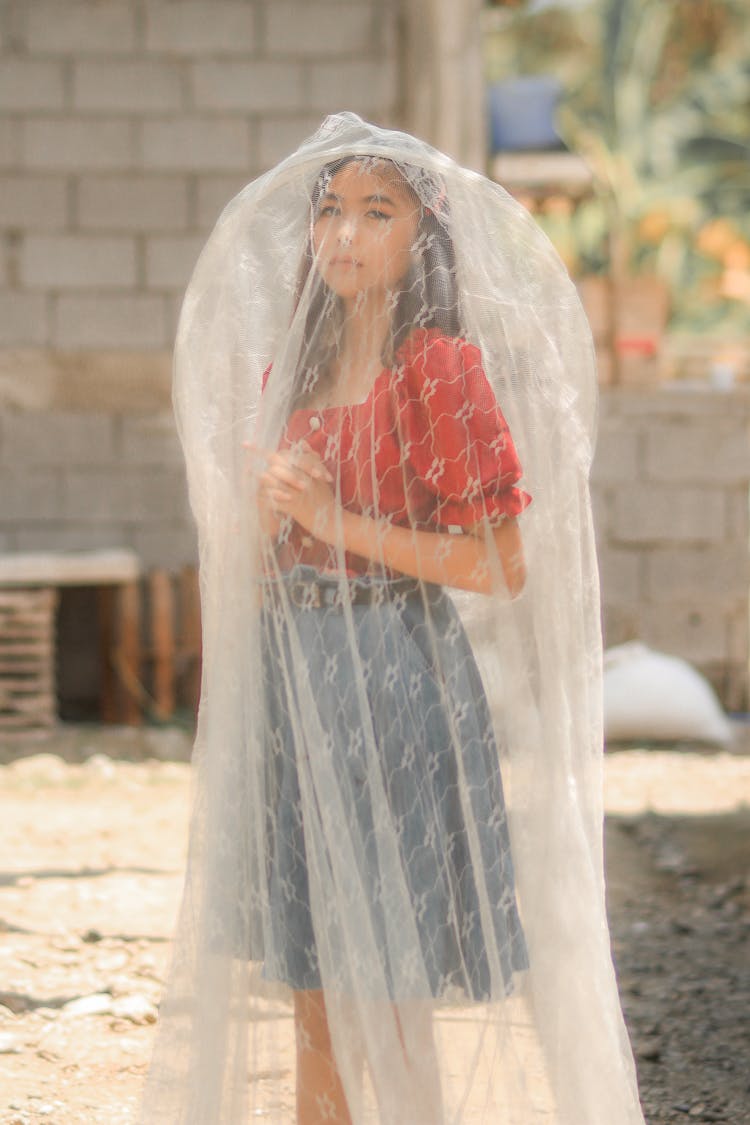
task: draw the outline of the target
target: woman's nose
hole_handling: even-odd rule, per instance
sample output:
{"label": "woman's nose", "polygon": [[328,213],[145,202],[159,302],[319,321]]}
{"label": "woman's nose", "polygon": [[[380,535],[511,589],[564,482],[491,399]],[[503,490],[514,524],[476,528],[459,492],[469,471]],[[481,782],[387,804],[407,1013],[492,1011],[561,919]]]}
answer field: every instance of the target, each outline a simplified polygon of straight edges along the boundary
{"label": "woman's nose", "polygon": [[355,225],[352,219],[342,219],[337,228],[337,240],[339,244],[346,245],[350,244],[353,240],[355,232]]}

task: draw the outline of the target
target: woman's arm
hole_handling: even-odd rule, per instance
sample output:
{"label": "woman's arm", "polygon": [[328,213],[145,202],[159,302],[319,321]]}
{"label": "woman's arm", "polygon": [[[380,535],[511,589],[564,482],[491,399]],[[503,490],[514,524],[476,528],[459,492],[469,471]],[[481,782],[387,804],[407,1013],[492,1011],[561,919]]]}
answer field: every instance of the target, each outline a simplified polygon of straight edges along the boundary
{"label": "woman's arm", "polygon": [[272,454],[261,478],[260,499],[278,513],[291,516],[314,536],[331,545],[341,544],[345,550],[380,563],[400,572],[426,581],[489,594],[495,589],[498,560],[510,596],[519,594],[526,578],[520,529],[515,518],[506,518],[487,534],[485,524],[479,523],[462,535],[413,530],[342,509],[337,505],[327,470],[314,453],[291,458],[288,454]]}
{"label": "woman's arm", "polygon": [[[506,586],[512,597],[520,593],[526,579],[520,530],[516,518],[507,518],[499,525],[492,527],[488,536],[482,524],[475,525],[461,535],[410,529],[343,510],[340,514],[340,532],[346,550],[383,563],[392,569],[427,581],[482,593],[492,593],[497,583],[497,574],[493,570],[491,553],[499,560]],[[326,542],[333,543],[338,539],[335,523],[329,537],[325,537]]]}

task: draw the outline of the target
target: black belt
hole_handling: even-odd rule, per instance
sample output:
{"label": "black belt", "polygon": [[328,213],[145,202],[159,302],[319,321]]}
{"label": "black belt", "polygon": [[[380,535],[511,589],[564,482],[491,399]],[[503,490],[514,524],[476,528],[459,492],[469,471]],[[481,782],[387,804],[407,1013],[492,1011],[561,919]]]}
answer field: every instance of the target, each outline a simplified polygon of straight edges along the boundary
{"label": "black belt", "polygon": [[425,586],[415,578],[407,577],[380,582],[369,582],[357,579],[317,579],[297,578],[290,575],[264,581],[264,590],[277,600],[282,600],[284,590],[290,602],[298,609],[307,610],[326,608],[341,608],[347,605],[380,605],[403,598],[428,596],[429,586]]}

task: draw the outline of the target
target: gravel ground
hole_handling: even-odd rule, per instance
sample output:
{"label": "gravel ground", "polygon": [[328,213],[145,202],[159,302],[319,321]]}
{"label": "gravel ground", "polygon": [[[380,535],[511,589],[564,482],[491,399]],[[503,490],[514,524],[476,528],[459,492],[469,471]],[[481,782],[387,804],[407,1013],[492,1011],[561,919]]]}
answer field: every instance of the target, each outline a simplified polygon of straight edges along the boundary
{"label": "gravel ground", "polygon": [[750,750],[746,730],[739,729],[732,753],[633,751],[607,755],[605,785],[608,903],[613,947],[624,1011],[635,1053],[642,1101],[648,1125],[676,1125],[680,1122],[721,1122],[737,1125],[750,1124]]}
{"label": "gravel ground", "polygon": [[[2,1124],[131,1125],[148,1059],[181,883],[189,794],[188,741],[180,731],[72,730],[35,745],[2,745],[0,755],[5,850],[0,877],[0,1117]],[[605,763],[606,846],[609,913],[624,1010],[634,1045],[644,1108],[649,1125],[695,1122],[750,1123],[750,1053],[747,1012],[750,1008],[750,757],[740,743],[732,753],[638,750],[609,753]]]}
{"label": "gravel ground", "polygon": [[646,865],[646,886],[640,894],[633,883],[631,892],[610,905],[610,921],[622,1001],[636,1056],[642,1100],[649,1125],[667,1125],[678,1121],[718,1122],[745,1125],[750,1121],[750,884],[750,813],[746,810],[732,814],[678,818],[650,816],[634,819],[611,819],[608,824],[609,851],[631,852]]}

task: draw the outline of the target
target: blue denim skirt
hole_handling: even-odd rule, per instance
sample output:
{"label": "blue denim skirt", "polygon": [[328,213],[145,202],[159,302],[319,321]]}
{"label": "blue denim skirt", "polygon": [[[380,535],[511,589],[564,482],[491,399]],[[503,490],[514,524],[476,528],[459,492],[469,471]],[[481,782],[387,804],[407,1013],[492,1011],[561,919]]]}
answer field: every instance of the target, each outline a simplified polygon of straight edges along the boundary
{"label": "blue denim skirt", "polygon": [[[361,738],[364,681],[367,712],[363,715],[377,748],[380,776],[377,790],[384,793],[416,924],[426,976],[433,998],[458,989],[473,1000],[487,999],[498,991],[491,983],[487,945],[491,942],[502,973],[504,991],[511,991],[513,974],[528,967],[526,946],[516,903],[513,870],[496,741],[481,679],[467,638],[453,603],[440,587],[414,583],[410,593],[399,583],[380,582],[377,597],[350,606],[346,614],[339,605],[313,606],[296,597],[282,612],[268,587],[263,616],[263,659],[268,785],[273,804],[268,816],[266,866],[271,935],[263,972],[268,978],[285,982],[294,989],[322,988],[310,896],[305,845],[305,816],[300,790],[298,752],[289,715],[301,714],[293,683],[279,671],[293,666],[289,633],[295,631],[295,650],[303,653],[312,698],[337,778],[362,845],[358,859],[371,910],[371,931],[381,935],[384,979],[394,979],[388,960],[368,768]],[[489,904],[482,917],[466,818],[472,819],[473,856],[479,858],[481,886]],[[286,579],[287,590],[293,582],[322,578],[311,568],[299,567]],[[359,660],[360,688],[352,672]],[[339,579],[329,579],[334,593]]]}

